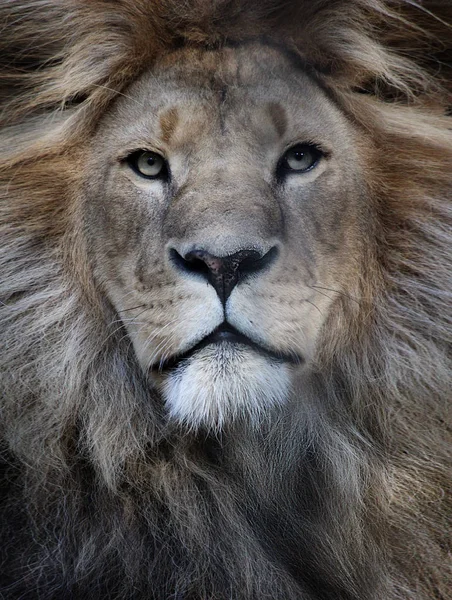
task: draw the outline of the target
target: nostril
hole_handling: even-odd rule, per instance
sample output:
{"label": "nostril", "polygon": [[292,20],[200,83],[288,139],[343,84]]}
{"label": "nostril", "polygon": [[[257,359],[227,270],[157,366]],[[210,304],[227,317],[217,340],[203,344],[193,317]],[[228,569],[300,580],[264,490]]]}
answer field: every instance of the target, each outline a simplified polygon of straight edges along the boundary
{"label": "nostril", "polygon": [[254,273],[262,270],[273,262],[277,257],[279,252],[277,247],[273,246],[264,256],[257,252],[250,253],[241,260],[239,266],[239,271],[241,274]]}
{"label": "nostril", "polygon": [[188,257],[183,259],[185,264],[185,269],[190,272],[194,273],[205,274],[209,274],[209,267],[205,262],[200,259],[192,257]]}
{"label": "nostril", "polygon": [[169,254],[171,262],[180,270],[187,272],[207,275],[209,272],[209,268],[205,262],[201,259],[196,256],[192,253],[189,253],[183,257],[174,249],[170,249]]}

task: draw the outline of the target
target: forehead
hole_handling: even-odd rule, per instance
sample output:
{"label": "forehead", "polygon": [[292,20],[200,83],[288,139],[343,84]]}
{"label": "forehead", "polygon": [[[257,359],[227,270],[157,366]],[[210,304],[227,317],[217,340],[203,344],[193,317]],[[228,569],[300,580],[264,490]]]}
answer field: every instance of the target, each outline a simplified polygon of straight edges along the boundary
{"label": "forehead", "polygon": [[276,79],[287,81],[296,71],[303,79],[308,80],[300,65],[302,61],[297,61],[296,57],[284,49],[259,43],[245,44],[234,46],[227,46],[213,50],[193,48],[186,48],[162,57],[153,67],[150,77],[156,77],[163,83],[175,89],[183,88],[194,91],[202,89],[213,92],[225,89],[248,91],[258,88],[265,81]]}
{"label": "forehead", "polygon": [[245,44],[241,46],[209,50],[190,48],[182,49],[165,56],[127,90],[125,97],[121,97],[113,113],[116,125],[125,124],[131,139],[148,135],[150,130],[165,143],[184,143],[184,138],[196,136],[203,137],[214,128],[219,135],[245,129],[249,133],[254,128],[271,130],[275,137],[283,137],[296,128],[296,134],[314,137],[328,129],[332,137],[338,134],[337,108],[315,81],[304,71],[296,59],[282,49],[261,44]]}

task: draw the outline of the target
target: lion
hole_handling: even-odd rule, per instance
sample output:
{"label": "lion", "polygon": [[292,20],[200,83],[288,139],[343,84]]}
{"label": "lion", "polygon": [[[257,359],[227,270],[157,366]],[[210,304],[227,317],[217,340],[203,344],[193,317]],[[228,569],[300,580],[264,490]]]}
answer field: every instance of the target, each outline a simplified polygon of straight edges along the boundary
{"label": "lion", "polygon": [[1,72],[1,335],[1,595],[7,599],[227,600],[447,600],[452,590],[451,528],[452,522],[451,343],[452,144],[450,74],[452,10],[442,2],[397,0],[206,1],[148,0],[2,0]]}

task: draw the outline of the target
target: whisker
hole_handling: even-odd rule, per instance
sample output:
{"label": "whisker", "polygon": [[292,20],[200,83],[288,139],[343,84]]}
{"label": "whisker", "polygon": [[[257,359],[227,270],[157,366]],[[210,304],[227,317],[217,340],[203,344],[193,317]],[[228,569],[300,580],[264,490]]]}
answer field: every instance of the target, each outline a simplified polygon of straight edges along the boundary
{"label": "whisker", "polygon": [[333,292],[348,298],[353,301],[360,305],[361,303],[360,301],[346,293],[339,290],[334,289],[317,285],[310,285],[312,286],[307,285],[312,289],[317,289],[329,291]]}
{"label": "whisker", "polygon": [[123,324],[111,331],[109,334],[102,342],[102,345],[106,344],[108,340],[112,337],[119,331],[125,328]]}
{"label": "whisker", "polygon": [[133,310],[147,306],[146,304],[141,304],[143,305],[140,305],[126,309],[122,310],[117,310],[118,313],[121,313]]}
{"label": "whisker", "polygon": [[132,318],[125,318],[121,317],[121,319],[119,320],[132,322],[139,318],[142,314],[146,313],[149,309],[148,308],[144,308],[146,309],[140,312],[136,315],[131,317]]}
{"label": "whisker", "polygon": [[311,305],[323,316],[323,314],[321,310],[315,305],[317,304],[315,304],[309,300],[305,299],[303,299],[303,301],[309,303]]}
{"label": "whisker", "polygon": [[95,83],[91,84],[95,87],[107,90],[124,97],[134,102],[140,106],[143,107],[145,106],[135,98],[132,97],[124,93],[117,90],[104,85],[98,84],[93,84]]}
{"label": "whisker", "polygon": [[[159,353],[165,354],[167,348],[173,344],[175,331],[174,331],[169,334],[167,339],[161,341],[154,350],[148,362],[148,368],[151,368],[153,364]],[[161,372],[162,368],[161,368],[163,356],[160,357],[159,364],[159,371]]]}
{"label": "whisker", "polygon": [[164,346],[161,350],[161,357],[159,361],[158,371],[160,374],[163,370],[163,368],[167,359],[170,355],[168,351],[167,351],[172,342],[172,339],[171,339],[167,341],[166,347]]}
{"label": "whisker", "polygon": [[[178,325],[178,319],[174,319],[168,323],[164,326],[153,332],[153,334],[149,336],[146,340],[144,344],[144,350],[147,349],[154,339],[160,335],[161,335],[162,331],[166,329],[171,326]],[[153,361],[155,356],[162,344],[166,342],[164,339],[157,347],[154,351],[149,362],[149,367]],[[172,337],[176,332],[175,330],[171,331],[170,329],[169,337],[172,341]]]}

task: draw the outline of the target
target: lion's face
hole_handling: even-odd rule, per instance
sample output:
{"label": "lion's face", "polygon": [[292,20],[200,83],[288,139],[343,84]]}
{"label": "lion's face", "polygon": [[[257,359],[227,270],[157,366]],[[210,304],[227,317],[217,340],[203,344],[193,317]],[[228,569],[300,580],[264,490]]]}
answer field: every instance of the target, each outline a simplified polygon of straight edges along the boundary
{"label": "lion's face", "polygon": [[207,51],[183,50],[166,57],[127,91],[101,123],[88,155],[84,191],[86,219],[95,279],[121,318],[143,370],[162,393],[170,416],[190,426],[218,426],[240,412],[257,417],[265,407],[283,402],[288,397],[294,378],[308,369],[322,340],[321,331],[333,309],[337,297],[356,276],[366,193],[361,165],[363,160],[355,130],[328,95],[288,57],[276,49],[258,45]]}

